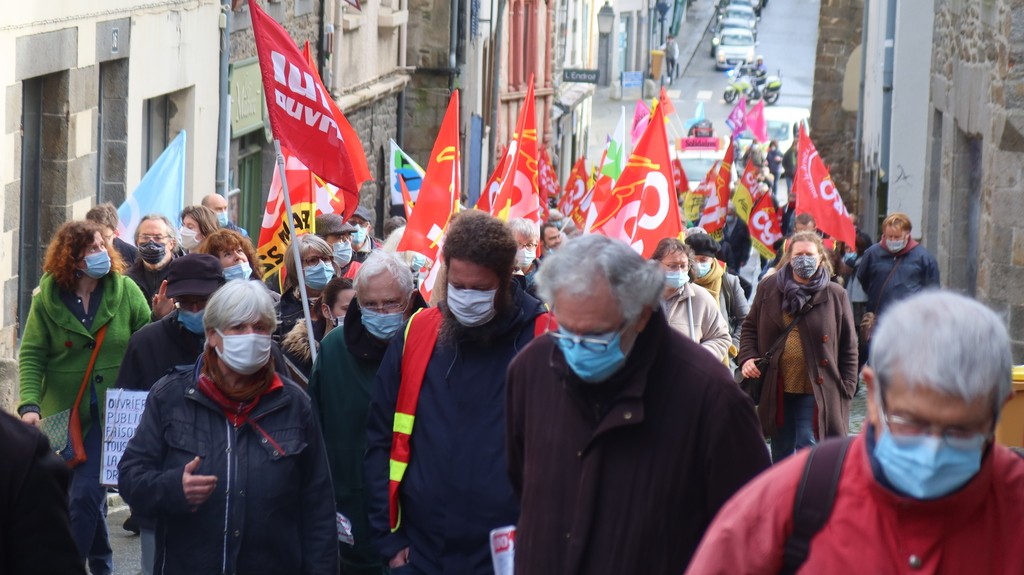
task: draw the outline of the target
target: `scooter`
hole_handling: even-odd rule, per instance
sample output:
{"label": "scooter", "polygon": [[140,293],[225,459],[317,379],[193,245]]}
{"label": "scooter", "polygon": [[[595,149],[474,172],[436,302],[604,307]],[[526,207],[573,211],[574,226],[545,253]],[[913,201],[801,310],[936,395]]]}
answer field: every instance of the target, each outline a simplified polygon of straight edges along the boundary
{"label": "scooter", "polygon": [[727,74],[731,80],[723,93],[723,97],[727,104],[732,104],[740,94],[744,95],[747,104],[755,103],[763,97],[767,105],[775,104],[779,98],[782,85],[781,72],[777,75],[765,77],[763,92],[747,73],[740,73],[737,69],[730,69]]}

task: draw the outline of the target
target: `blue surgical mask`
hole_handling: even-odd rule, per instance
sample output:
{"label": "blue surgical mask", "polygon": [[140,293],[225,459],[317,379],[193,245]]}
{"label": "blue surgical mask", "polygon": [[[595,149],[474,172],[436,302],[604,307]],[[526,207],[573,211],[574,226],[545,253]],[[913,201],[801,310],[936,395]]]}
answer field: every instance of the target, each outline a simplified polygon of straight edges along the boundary
{"label": "blue surgical mask", "polygon": [[229,223],[229,217],[227,211],[217,213],[217,219],[218,223],[221,228],[227,227]]}
{"label": "blue surgical mask", "polygon": [[224,268],[224,276],[227,281],[238,279],[247,280],[251,277],[252,270],[251,266],[246,262],[243,262],[230,267]]}
{"label": "blue surgical mask", "polygon": [[843,257],[844,262],[848,265],[855,265],[858,256],[856,252],[847,252]]}
{"label": "blue surgical mask", "polygon": [[935,499],[949,494],[963,486],[975,476],[980,468],[982,453],[987,438],[980,434],[970,447],[951,447],[943,439],[930,435],[894,436],[884,424],[873,452],[887,480],[899,491],[915,499]]}
{"label": "blue surgical mask", "polygon": [[339,267],[343,267],[349,264],[352,259],[352,247],[350,242],[346,241],[338,241],[333,246],[333,257],[334,261]]}
{"label": "blue surgical mask", "polygon": [[667,286],[678,290],[688,283],[689,279],[689,274],[680,270],[665,272],[665,282]]}
{"label": "blue surgical mask", "polygon": [[91,278],[95,279],[99,279],[108,274],[111,268],[111,261],[108,253],[105,250],[86,255],[84,259],[86,266],[84,273]]}
{"label": "blue surgical mask", "polygon": [[374,337],[381,340],[389,340],[400,330],[404,324],[405,320],[403,312],[388,313],[379,313],[365,308],[361,310],[362,314],[362,323],[369,333]]}
{"label": "blue surgical mask", "polygon": [[318,290],[322,290],[334,276],[334,267],[322,261],[316,265],[303,268],[306,286],[311,289]]}
{"label": "blue surgical mask", "polygon": [[524,270],[530,267],[536,258],[536,248],[519,248],[516,253],[515,262],[516,266]]}
{"label": "blue surgical mask", "polygon": [[812,277],[818,268],[818,262],[817,257],[810,255],[799,255],[792,258],[791,264],[794,274],[803,279],[808,279]]}
{"label": "blue surgical mask", "polygon": [[898,240],[887,240],[886,245],[887,249],[892,253],[897,253],[905,248],[908,242],[905,238]]}
{"label": "blue surgical mask", "polygon": [[356,230],[352,232],[352,243],[361,245],[365,242],[367,234],[367,227],[355,225]]}
{"label": "blue surgical mask", "polygon": [[698,277],[703,277],[707,275],[711,271],[713,262],[709,261],[707,262],[699,262],[695,262]]}
{"label": "blue surgical mask", "polygon": [[200,310],[196,312],[183,309],[179,309],[177,318],[179,323],[187,330],[195,334],[199,335],[204,333],[203,321],[205,310]]}
{"label": "blue surgical mask", "polygon": [[417,253],[414,253],[412,258],[411,267],[413,272],[418,272],[425,266],[427,262],[427,258],[421,254]]}
{"label": "blue surgical mask", "polygon": [[474,327],[485,324],[495,317],[496,313],[494,302],[497,290],[484,290],[460,289],[453,286],[449,283],[447,289],[447,297],[446,302],[449,309],[458,322],[467,327]]}
{"label": "blue surgical mask", "polygon": [[594,336],[595,339],[604,339],[608,341],[607,350],[598,350],[584,342],[573,341],[576,335],[560,327],[559,333],[567,337],[561,337],[556,340],[568,365],[579,378],[588,383],[599,383],[606,380],[623,366],[626,361],[626,357],[621,348],[621,331],[600,336]]}

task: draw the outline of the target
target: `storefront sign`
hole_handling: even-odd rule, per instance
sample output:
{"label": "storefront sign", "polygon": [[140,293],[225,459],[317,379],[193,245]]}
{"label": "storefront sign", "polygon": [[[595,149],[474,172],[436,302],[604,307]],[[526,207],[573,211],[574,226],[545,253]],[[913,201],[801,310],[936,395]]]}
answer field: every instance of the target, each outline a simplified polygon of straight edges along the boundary
{"label": "storefront sign", "polygon": [[232,64],[230,73],[229,90],[231,97],[231,125],[232,139],[264,127],[264,103],[263,86],[257,57],[246,60]]}

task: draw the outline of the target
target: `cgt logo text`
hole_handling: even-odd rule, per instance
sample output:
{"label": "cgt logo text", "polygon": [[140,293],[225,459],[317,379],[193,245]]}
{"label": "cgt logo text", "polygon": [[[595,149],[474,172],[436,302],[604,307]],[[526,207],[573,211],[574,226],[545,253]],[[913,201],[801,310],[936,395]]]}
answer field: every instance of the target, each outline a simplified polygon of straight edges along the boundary
{"label": "cgt logo text", "polygon": [[[340,146],[343,139],[338,126],[329,107],[327,94],[310,73],[288,61],[285,55],[275,51],[271,51],[275,83],[287,89],[288,93],[283,92],[281,88],[275,88],[275,104],[296,120],[302,121],[309,127],[314,127],[328,136],[330,144]],[[303,103],[303,99],[313,103]]]}

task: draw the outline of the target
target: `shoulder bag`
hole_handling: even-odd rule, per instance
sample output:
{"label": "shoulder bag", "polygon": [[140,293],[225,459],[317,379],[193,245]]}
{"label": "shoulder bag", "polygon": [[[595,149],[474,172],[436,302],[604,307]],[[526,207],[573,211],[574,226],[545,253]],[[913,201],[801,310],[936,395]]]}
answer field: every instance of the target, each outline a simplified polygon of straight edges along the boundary
{"label": "shoulder bag", "polygon": [[734,372],[734,379],[741,389],[750,396],[756,406],[759,402],[763,386],[763,381],[771,359],[777,350],[784,342],[790,332],[805,313],[801,310],[796,316],[784,329],[777,339],[763,356],[757,359],[755,364],[762,374],[758,377],[754,378],[747,378],[742,375],[742,365],[738,366]]}
{"label": "shoulder bag", "polygon": [[71,408],[63,410],[40,420],[40,429],[50,442],[51,448],[69,467],[73,468],[86,461],[79,407],[90,379],[98,353],[101,349],[107,328],[106,324],[97,332],[91,356],[75,401]]}

